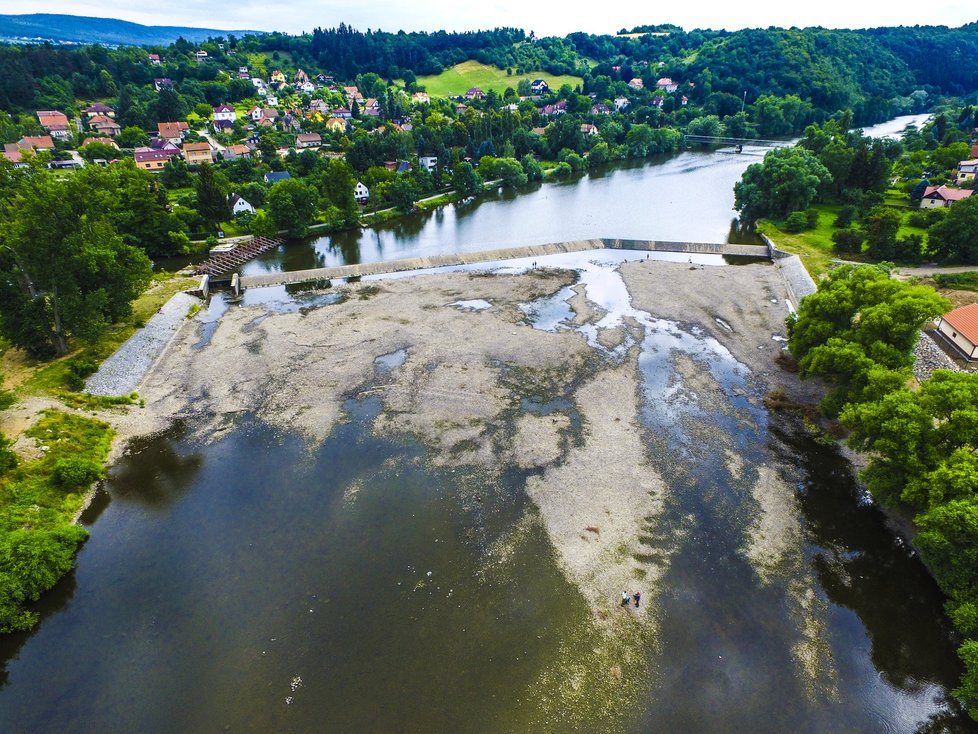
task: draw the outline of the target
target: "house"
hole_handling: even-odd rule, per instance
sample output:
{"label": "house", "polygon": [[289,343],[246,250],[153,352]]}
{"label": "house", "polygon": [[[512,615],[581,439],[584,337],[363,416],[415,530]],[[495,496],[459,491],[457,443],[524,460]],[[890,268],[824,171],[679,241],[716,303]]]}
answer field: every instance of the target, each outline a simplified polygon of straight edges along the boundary
{"label": "house", "polygon": [[307,81],[300,84],[297,84],[297,88],[304,93],[312,94],[316,89],[316,85],[311,82]]}
{"label": "house", "polygon": [[233,217],[243,213],[255,214],[255,207],[240,196],[234,193],[229,196],[229,204]]}
{"label": "house", "polygon": [[665,77],[656,80],[656,89],[669,93],[675,92],[678,88],[678,84],[674,82],[671,78]]}
{"label": "house", "polygon": [[179,155],[180,151],[177,149],[158,149],[147,147],[142,147],[134,149],[134,156],[136,167],[143,170],[156,171],[161,170],[171,158]]}
{"label": "house", "polygon": [[420,166],[429,172],[434,172],[437,166],[438,160],[437,156],[419,156],[418,160]]}
{"label": "house", "polygon": [[973,143],[971,147],[970,154],[972,158],[978,158],[978,142],[974,143]]}
{"label": "house", "polygon": [[534,94],[544,94],[549,93],[550,89],[548,84],[545,80],[541,79],[535,79],[531,84],[531,92]]}
{"label": "house", "polygon": [[332,117],[324,123],[329,130],[335,131],[345,132],[347,124],[346,119],[338,117]]}
{"label": "house", "polygon": [[477,99],[484,99],[486,95],[480,88],[476,87],[470,89],[464,94],[465,98],[470,100]]}
{"label": "house", "polygon": [[88,123],[89,127],[102,135],[115,136],[121,132],[121,126],[114,120],[108,116],[100,115],[89,119]]}
{"label": "house", "polygon": [[554,104],[544,105],[540,110],[541,114],[548,116],[559,116],[565,114],[567,111],[567,102],[562,100]]}
{"label": "house", "polygon": [[255,106],[248,111],[247,115],[255,122],[259,122],[263,119],[267,119],[273,122],[278,119],[279,111],[273,108],[266,108]]}
{"label": "house", "polygon": [[101,103],[96,103],[85,109],[83,111],[89,119],[99,116],[105,116],[113,118],[115,113],[113,108]]}
{"label": "house", "polygon": [[156,78],[153,81],[154,89],[158,92],[164,89],[173,89],[173,81],[168,78]]}
{"label": "house", "polygon": [[969,360],[978,359],[978,304],[974,303],[952,310],[938,319],[938,332],[948,339]]}
{"label": "house", "polygon": [[259,78],[255,77],[251,78],[251,82],[256,89],[261,89],[265,87],[264,81]]}
{"label": "house", "polygon": [[161,59],[159,55],[154,53],[152,53],[147,56],[151,65],[161,65]]}
{"label": "house", "polygon": [[297,133],[301,131],[301,118],[296,110],[289,110],[284,114],[282,121],[282,129],[287,132],[295,132]]}
{"label": "house", "polygon": [[614,101],[615,112],[620,112],[627,108],[630,104],[629,100],[624,97],[617,97]]}
{"label": "house", "polygon": [[343,86],[343,91],[348,101],[352,104],[352,101],[362,102],[364,99],[357,86]]}
{"label": "house", "polygon": [[27,163],[22,161],[23,150],[15,143],[3,144],[3,157],[14,165],[15,168],[22,168],[27,166]]}
{"label": "house", "polygon": [[213,153],[209,143],[204,142],[198,143],[187,143],[182,146],[183,157],[189,165],[196,165],[206,163],[210,164],[214,162]]}
{"label": "house", "polygon": [[580,124],[580,129],[581,133],[587,136],[600,134],[599,133],[598,127],[590,123]]}
{"label": "house", "polygon": [[642,79],[637,77],[631,79],[628,83],[629,87],[635,90],[640,90],[644,88],[644,83]]}
{"label": "house", "polygon": [[198,62],[202,62],[207,60],[208,56],[207,52],[203,50],[199,50],[195,52],[195,57]]}
{"label": "house", "polygon": [[590,114],[595,115],[606,115],[610,114],[610,110],[608,106],[601,103],[592,105],[590,110]]}
{"label": "house", "polygon": [[252,159],[252,149],[247,145],[242,143],[229,146],[224,150],[223,155],[226,160],[234,160],[239,158]]}
{"label": "house", "polygon": [[296,137],[296,148],[305,148],[318,147],[322,145],[321,135],[319,133],[312,132],[308,133],[299,133]]}
{"label": "house", "polygon": [[664,107],[665,97],[661,96],[655,96],[651,101],[653,105],[660,110]]}
{"label": "house", "polygon": [[951,188],[943,185],[939,187],[927,186],[920,203],[921,208],[949,207],[955,202],[970,197],[974,192],[970,189],[959,189]]}
{"label": "house", "polygon": [[685,95],[684,94],[681,98],[681,106],[687,106],[689,101],[689,98]]}
{"label": "house", "polygon": [[278,70],[273,70],[269,77],[269,81],[275,83],[285,83],[287,80],[285,75],[282,71]]}
{"label": "house", "polygon": [[961,161],[958,163],[957,172],[955,180],[955,184],[959,186],[968,185],[974,182],[978,173],[978,157],[977,159]]}
{"label": "house", "polygon": [[303,69],[299,68],[296,72],[293,78],[293,82],[296,84],[309,83],[310,79],[307,73]]}
{"label": "house", "polygon": [[330,75],[322,74],[324,73],[319,73],[316,77],[317,82],[321,84],[326,84],[334,82],[334,77]]}
{"label": "house", "polygon": [[352,118],[352,113],[349,109],[345,108],[338,108],[332,112],[332,118],[337,119],[347,120]]}
{"label": "house", "polygon": [[273,184],[282,181],[291,179],[289,172],[285,171],[279,172],[270,172],[264,174],[263,179],[266,184]]}
{"label": "house", "polygon": [[468,108],[465,104],[460,102],[456,105],[455,110],[458,115],[462,115]]}
{"label": "house", "polygon": [[228,121],[232,123],[236,120],[236,113],[234,107],[224,104],[213,107],[213,118],[214,122],[223,121]]}
{"label": "house", "polygon": [[269,94],[266,94],[265,97],[266,104],[273,107],[278,105],[279,101],[277,96]]}
{"label": "house", "polygon": [[364,204],[369,200],[370,194],[368,187],[358,180],[354,189],[354,197],[358,204]]}
{"label": "house", "polygon": [[177,122],[162,122],[158,123],[158,138],[178,145],[189,131],[189,124],[185,121],[179,121]]}
{"label": "house", "polygon": [[38,111],[36,114],[41,125],[53,138],[64,139],[70,137],[69,121],[66,115],[59,111]]}
{"label": "house", "polygon": [[411,102],[416,105],[430,103],[430,96],[425,92],[414,92],[412,95]]}
{"label": "house", "polygon": [[47,135],[43,136],[26,136],[20,139],[17,144],[21,150],[30,150],[35,152],[44,150],[53,151],[55,146],[52,136]]}
{"label": "house", "polygon": [[412,170],[411,164],[407,161],[384,161],[384,167],[388,170],[400,174],[407,173]]}

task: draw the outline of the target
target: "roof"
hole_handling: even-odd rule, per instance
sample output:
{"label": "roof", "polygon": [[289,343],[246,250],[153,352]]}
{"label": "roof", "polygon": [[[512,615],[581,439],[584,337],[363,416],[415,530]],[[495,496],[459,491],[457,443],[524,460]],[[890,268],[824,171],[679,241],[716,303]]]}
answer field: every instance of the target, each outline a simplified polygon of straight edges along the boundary
{"label": "roof", "polygon": [[112,108],[104,104],[100,103],[95,103],[84,110],[85,113],[106,113],[114,111]]}
{"label": "roof", "polygon": [[234,112],[234,107],[224,104],[213,107],[213,113],[219,113]]}
{"label": "roof", "polygon": [[21,162],[22,156],[22,152],[17,144],[4,144],[3,149],[3,156],[12,163],[17,163]]}
{"label": "roof", "polygon": [[235,155],[245,155],[251,153],[251,148],[247,145],[242,143],[233,145],[227,147],[226,150]]}
{"label": "roof", "polygon": [[321,142],[321,137],[319,133],[311,132],[313,133],[299,133],[297,136],[297,142]]}
{"label": "roof", "polygon": [[63,113],[59,111],[39,111],[36,113],[42,127],[61,126],[67,126],[68,122],[67,116]]}
{"label": "roof", "polygon": [[46,135],[42,136],[24,136],[18,143],[19,146],[24,149],[54,149],[55,146],[53,140],[50,135]]}
{"label": "roof", "polygon": [[286,171],[279,172],[271,172],[264,174],[264,179],[266,183],[274,183],[285,180],[291,179],[290,173]]}
{"label": "roof", "polygon": [[942,319],[952,326],[956,331],[962,335],[972,343],[978,345],[978,303],[972,303],[954,310],[942,316]]}
{"label": "roof", "polygon": [[978,165],[978,158],[970,160],[963,160],[958,163],[958,167],[967,166],[971,166]]}
{"label": "roof", "polygon": [[83,140],[82,147],[83,147],[92,143],[95,143],[113,146],[113,147],[118,148],[117,144],[112,138],[106,137],[88,137]]}
{"label": "roof", "polygon": [[187,143],[182,146],[183,152],[202,152],[204,151],[211,152],[211,148],[208,142],[198,142],[196,143]]}
{"label": "roof", "polygon": [[974,192],[970,189],[959,189],[951,188],[943,185],[939,187],[930,186],[926,188],[922,198],[939,198],[948,201],[958,201],[970,197]]}
{"label": "roof", "polygon": [[162,122],[158,123],[158,131],[160,136],[166,138],[176,138],[181,137],[183,131],[189,130],[189,126],[187,122],[183,121],[177,122]]}
{"label": "roof", "polygon": [[136,162],[159,161],[167,161],[179,152],[175,150],[161,149],[156,149],[145,147],[143,148],[138,148],[134,150],[134,158]]}

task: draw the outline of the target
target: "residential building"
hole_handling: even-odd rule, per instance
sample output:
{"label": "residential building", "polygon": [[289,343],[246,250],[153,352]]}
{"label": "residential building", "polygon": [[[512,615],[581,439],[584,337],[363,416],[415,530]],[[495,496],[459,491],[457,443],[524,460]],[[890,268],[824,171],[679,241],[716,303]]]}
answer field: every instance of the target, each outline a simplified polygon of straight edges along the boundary
{"label": "residential building", "polygon": [[113,108],[101,103],[96,103],[87,108],[83,111],[89,119],[100,116],[106,116],[112,118],[114,118],[115,113]]}
{"label": "residential building", "polygon": [[162,122],[158,123],[158,138],[175,144],[180,144],[189,130],[189,124],[185,121],[179,121],[177,122]]}
{"label": "residential building", "polygon": [[547,94],[550,90],[548,83],[542,79],[535,79],[531,84],[531,92],[534,94]]}
{"label": "residential building", "polygon": [[357,86],[347,86],[343,87],[343,91],[349,103],[351,103],[355,100],[361,103],[364,99]]}
{"label": "residential building", "polygon": [[118,144],[110,137],[88,137],[83,140],[81,148],[93,143],[111,146],[118,149]]}
{"label": "residential building", "polygon": [[213,153],[209,143],[204,142],[198,143],[185,143],[182,147],[183,156],[188,165],[197,165],[205,163],[209,164],[214,162]]}
{"label": "residential building", "polygon": [[168,78],[155,78],[153,81],[154,87],[157,92],[161,91],[163,89],[173,89],[173,81]]}
{"label": "residential building", "polygon": [[978,175],[978,158],[971,160],[960,161],[957,168],[957,172],[955,180],[956,185],[961,186],[970,186],[975,180]]}
{"label": "residential building", "polygon": [[270,73],[269,80],[270,82],[279,83],[283,83],[287,81],[285,74],[280,70],[275,70]]}
{"label": "residential building", "polygon": [[430,97],[427,92],[416,92],[412,94],[412,104],[423,104],[430,103]]}
{"label": "residential building", "polygon": [[180,151],[177,149],[158,149],[147,147],[143,147],[134,149],[134,159],[137,168],[150,171],[157,171],[162,169],[170,159],[178,155]]}
{"label": "residential building", "polygon": [[592,105],[590,112],[593,115],[606,115],[610,114],[610,110],[608,106],[602,103]]}
{"label": "residential building", "polygon": [[586,123],[580,125],[580,129],[581,133],[587,136],[595,135],[599,134],[598,128],[594,124]]}
{"label": "residential building", "polygon": [[470,89],[464,94],[465,98],[470,100],[477,99],[484,99],[486,95],[480,88],[476,87]]}
{"label": "residential building", "polygon": [[273,184],[285,180],[291,179],[290,173],[286,171],[279,172],[269,172],[264,174],[263,179],[266,184]]}
{"label": "residential building", "polygon": [[943,185],[938,187],[930,186],[926,188],[920,203],[921,208],[949,207],[954,203],[969,197],[974,193],[972,189],[959,189],[951,188]]}
{"label": "residential building", "polygon": [[37,116],[41,126],[49,133],[51,137],[59,139],[65,139],[70,136],[69,121],[66,115],[59,111],[37,111]]}
{"label": "residential building", "polygon": [[433,172],[437,169],[438,158],[435,156],[419,156],[418,160],[420,166],[429,172]]}
{"label": "residential building", "polygon": [[358,180],[354,189],[354,197],[358,204],[364,204],[369,200],[370,194],[368,187]]}
{"label": "residential building", "polygon": [[342,119],[344,120],[352,118],[352,113],[349,109],[345,108],[338,108],[332,112],[332,117]]}
{"label": "residential building", "polygon": [[236,113],[234,107],[224,104],[213,107],[213,119],[215,122],[220,121],[228,121],[232,123],[236,120]]}
{"label": "residential building", "polygon": [[627,108],[630,104],[629,100],[625,97],[617,97],[614,101],[615,112],[620,112]]}
{"label": "residential building", "polygon": [[233,217],[243,213],[255,214],[255,207],[240,196],[233,192],[229,197],[229,204]]}
{"label": "residential building", "polygon": [[656,88],[665,92],[670,93],[675,92],[678,88],[678,84],[674,82],[671,78],[664,77],[657,80],[656,84]]}
{"label": "residential building", "polygon": [[332,117],[325,122],[327,128],[334,131],[345,132],[347,123],[345,118],[337,117]]}
{"label": "residential building", "polygon": [[16,144],[23,150],[30,150],[36,152],[45,150],[52,151],[56,148],[52,136],[48,135],[42,136],[26,136],[20,139]]}
{"label": "residential building", "polygon": [[97,132],[101,135],[115,136],[121,132],[121,126],[113,119],[107,116],[99,115],[88,120],[88,126]]}
{"label": "residential building", "polygon": [[198,62],[202,62],[208,60],[208,53],[203,50],[199,50],[195,52],[195,57]]}
{"label": "residential building", "polygon": [[23,150],[15,143],[3,144],[3,157],[14,165],[15,168],[22,168],[27,166],[27,163],[22,161]]}
{"label": "residential building", "polygon": [[299,133],[296,137],[296,148],[308,148],[321,146],[322,140],[319,133],[311,132],[309,133]]}
{"label": "residential building", "polygon": [[640,78],[636,77],[631,79],[628,83],[629,87],[635,90],[640,90],[644,88],[644,81]]}
{"label": "residential building", "polygon": [[148,55],[149,61],[151,65],[160,65],[162,60],[158,54],[152,53]]}
{"label": "residential building", "polygon": [[223,153],[225,160],[234,160],[238,158],[243,158],[248,159],[252,158],[252,149],[247,145],[242,143],[229,146],[224,149]]}
{"label": "residential building", "polygon": [[938,332],[948,339],[968,360],[978,359],[978,304],[973,303],[956,309],[942,316],[938,322]]}

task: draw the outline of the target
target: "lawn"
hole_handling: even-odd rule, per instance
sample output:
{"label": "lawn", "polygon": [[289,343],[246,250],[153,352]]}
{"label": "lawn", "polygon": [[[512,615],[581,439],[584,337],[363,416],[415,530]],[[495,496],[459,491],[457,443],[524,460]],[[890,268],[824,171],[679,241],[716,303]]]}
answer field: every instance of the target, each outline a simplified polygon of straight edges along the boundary
{"label": "lawn", "polygon": [[514,74],[510,76],[502,69],[470,60],[457,65],[434,76],[424,76],[417,79],[418,85],[423,85],[431,96],[446,97],[462,95],[470,88],[477,87],[487,92],[491,89],[501,93],[508,87],[516,88],[520,79],[544,79],[554,91],[565,83],[575,87],[583,82],[580,77],[565,75],[557,76],[543,72],[533,72],[520,75]]}

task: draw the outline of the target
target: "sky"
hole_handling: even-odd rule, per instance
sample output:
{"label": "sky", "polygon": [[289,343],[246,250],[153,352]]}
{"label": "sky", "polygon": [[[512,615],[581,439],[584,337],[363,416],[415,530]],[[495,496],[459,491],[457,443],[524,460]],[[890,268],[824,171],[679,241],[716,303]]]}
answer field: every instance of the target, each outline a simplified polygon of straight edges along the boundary
{"label": "sky", "polygon": [[148,25],[173,25],[221,29],[274,30],[294,33],[346,23],[360,30],[473,30],[504,26],[518,27],[542,35],[564,35],[575,30],[604,35],[643,24],[672,23],[690,31],[695,28],[798,27],[818,25],[831,28],[858,28],[897,25],[939,25],[958,26],[978,20],[978,5],[972,0],[950,0],[938,3],[917,3],[876,0],[819,0],[815,2],[786,2],[782,0],[756,0],[747,3],[712,0],[651,7],[652,3],[620,0],[606,4],[582,0],[552,0],[546,3],[521,0],[484,0],[476,3],[465,0],[290,0],[277,6],[268,0],[235,0],[221,4],[210,0],[171,0],[165,3],[134,4],[131,0],[4,0],[1,11],[6,14],[53,13],[118,18]]}

